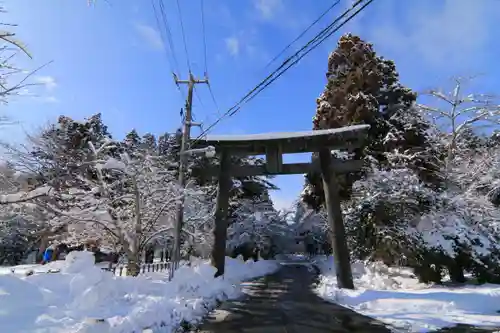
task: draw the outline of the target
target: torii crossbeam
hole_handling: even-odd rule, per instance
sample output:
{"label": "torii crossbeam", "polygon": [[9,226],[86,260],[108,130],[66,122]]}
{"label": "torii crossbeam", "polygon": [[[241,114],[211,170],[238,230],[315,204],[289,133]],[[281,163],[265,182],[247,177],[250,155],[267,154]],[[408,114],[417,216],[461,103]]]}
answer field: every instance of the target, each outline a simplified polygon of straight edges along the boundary
{"label": "torii crossbeam", "polygon": [[[218,190],[214,232],[214,242],[211,254],[212,265],[217,269],[216,277],[224,274],[228,217],[228,203],[232,177],[267,175],[304,174],[313,171],[321,172],[323,181],[328,220],[331,231],[330,235],[339,285],[342,288],[354,289],[350,264],[349,251],[347,245],[340,203],[336,174],[356,171],[361,168],[363,162],[356,160],[340,160],[332,157],[331,150],[350,151],[363,147],[369,125],[357,125],[333,129],[301,132],[237,135],[209,136],[204,140],[200,140],[197,146],[204,147],[213,146],[220,159],[220,165],[215,169],[207,170],[218,178]],[[314,152],[319,153],[319,162],[283,164],[283,154],[299,153]],[[256,155],[266,155],[266,161],[264,165],[237,166],[231,165],[230,159],[231,155],[247,156]]]}

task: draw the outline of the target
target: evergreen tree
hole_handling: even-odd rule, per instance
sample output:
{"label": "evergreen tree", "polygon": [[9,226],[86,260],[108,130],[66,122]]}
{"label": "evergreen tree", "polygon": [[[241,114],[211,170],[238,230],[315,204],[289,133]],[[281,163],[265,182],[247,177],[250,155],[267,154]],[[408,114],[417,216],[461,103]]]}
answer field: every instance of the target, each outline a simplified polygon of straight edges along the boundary
{"label": "evergreen tree", "polygon": [[[160,155],[162,156],[166,156],[167,159],[172,162],[172,166],[170,170],[177,172],[178,168],[178,164],[180,160],[180,151],[182,139],[182,132],[180,128],[174,134],[170,133],[165,133],[158,138],[157,148]],[[178,178],[178,172],[177,175]]]}
{"label": "evergreen tree", "polygon": [[[21,263],[28,251],[34,247],[38,232],[42,230],[45,226],[46,221],[37,214],[38,209],[32,205],[11,204],[0,207],[0,265],[10,264],[11,265],[16,265]],[[5,194],[18,192],[20,189],[29,185],[25,180],[20,178],[12,163],[0,164],[0,193]]]}
{"label": "evergreen tree", "polygon": [[488,147],[496,147],[500,146],[500,130],[496,130],[492,132],[486,139],[485,145]]}
{"label": "evergreen tree", "polygon": [[[417,154],[419,158],[413,158],[410,166],[419,172],[420,176],[427,181],[437,183],[435,172],[438,168],[437,160],[428,149],[429,143],[426,135],[429,125],[413,106],[417,94],[401,85],[394,63],[377,55],[370,44],[351,34],[340,37],[337,49],[331,53],[328,59],[327,84],[324,91],[317,100],[317,110],[313,120],[313,130],[336,128],[358,124],[367,124],[371,125],[366,142],[367,146],[364,150],[355,152],[355,159],[368,157],[377,161],[382,166],[389,167],[391,162],[387,160],[386,152],[397,149],[408,154]],[[302,199],[315,209],[319,209],[324,202],[321,179],[319,174],[309,174],[306,178],[306,189]],[[341,196],[345,199],[349,198],[353,182],[361,177],[361,173],[352,173],[339,177]]]}
{"label": "evergreen tree", "polygon": [[166,133],[160,136],[158,140],[158,147],[160,155],[165,155],[169,157],[169,159],[174,160],[179,160],[179,156],[181,146],[182,138],[182,133],[181,129],[177,129],[176,133]]}
{"label": "evergreen tree", "polygon": [[65,116],[59,117],[58,122],[42,132],[39,137],[31,138],[34,144],[32,148],[31,155],[36,161],[37,175],[39,182],[47,184],[56,188],[63,186],[76,186],[81,181],[74,175],[91,171],[85,163],[82,163],[88,159],[90,149],[88,143],[112,139],[107,127],[103,122],[100,113],[92,116],[83,122],[79,122]]}
{"label": "evergreen tree", "polygon": [[141,139],[139,135],[135,129],[131,130],[126,136],[124,140],[124,143],[128,145],[138,147],[141,142]]}
{"label": "evergreen tree", "polygon": [[158,148],[156,137],[152,134],[150,133],[146,133],[142,138],[142,147],[146,149],[155,150],[159,149]]}

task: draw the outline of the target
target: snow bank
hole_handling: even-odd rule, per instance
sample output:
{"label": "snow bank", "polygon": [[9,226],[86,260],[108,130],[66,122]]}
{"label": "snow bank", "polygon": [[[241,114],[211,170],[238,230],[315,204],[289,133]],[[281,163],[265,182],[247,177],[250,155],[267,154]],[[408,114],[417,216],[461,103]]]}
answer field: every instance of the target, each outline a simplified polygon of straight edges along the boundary
{"label": "snow bank", "polygon": [[13,274],[11,273],[22,275],[26,275],[42,273],[56,272],[60,271],[65,264],[65,260],[57,260],[59,261],[54,261],[44,265],[38,264],[29,264],[13,266],[0,266],[0,275],[9,274]]}
{"label": "snow bank", "polygon": [[316,288],[317,295],[325,299],[343,305],[367,316],[372,317],[398,328],[413,332],[425,332],[459,324],[464,324],[476,326],[491,326],[500,327],[500,314],[496,311],[500,310],[500,285],[469,286],[450,288],[419,283],[410,269],[390,268],[380,263],[365,264],[360,262],[354,263],[352,267],[357,290],[338,289],[333,264],[333,259],[324,257],[316,259],[315,264],[321,271],[320,280]]}
{"label": "snow bank", "polygon": [[243,262],[236,259],[226,258],[226,276],[214,279],[215,270],[205,260],[192,267],[180,267],[172,281],[168,282],[167,275],[163,273],[152,273],[145,276],[133,277],[117,277],[110,273],[102,270],[94,264],[93,254],[89,252],[71,252],[63,263],[57,263],[60,273],[25,276],[14,274],[0,275],[0,326],[4,332],[34,332],[123,333],[140,332],[144,329],[162,326],[162,332],[172,332],[183,322],[195,323],[221,300],[239,296],[241,281],[270,273],[279,267],[276,261]]}

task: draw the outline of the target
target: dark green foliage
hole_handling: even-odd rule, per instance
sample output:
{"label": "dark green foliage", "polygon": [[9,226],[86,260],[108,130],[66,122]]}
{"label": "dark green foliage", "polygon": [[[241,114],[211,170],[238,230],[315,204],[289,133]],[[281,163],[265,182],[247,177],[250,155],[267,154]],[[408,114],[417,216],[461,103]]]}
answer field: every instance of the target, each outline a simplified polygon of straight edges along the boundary
{"label": "dark green foliage", "polygon": [[[418,171],[424,181],[435,183],[439,181],[436,172],[439,167],[433,152],[428,151],[429,141],[426,133],[429,128],[428,124],[412,107],[416,99],[416,94],[399,83],[399,76],[393,62],[376,55],[371,44],[362,41],[359,37],[348,34],[341,37],[336,50],[330,54],[328,61],[327,82],[326,88],[317,101],[317,110],[313,122],[313,129],[335,128],[357,124],[370,124],[366,149],[354,152],[353,158],[373,158],[382,167],[390,167],[390,162],[385,153],[398,149],[402,152],[419,155],[409,163],[409,167]],[[302,200],[315,209],[319,209],[324,202],[321,179],[319,174],[311,174],[306,177],[308,190]],[[341,195],[344,200],[350,197],[352,184],[363,176],[362,172],[338,176],[341,187]]]}
{"label": "dark green foliage", "polygon": [[[33,148],[31,155],[36,159],[38,168],[37,172],[40,182],[48,184],[57,189],[78,186],[86,187],[85,182],[74,175],[80,174],[93,179],[96,177],[95,172],[91,166],[85,162],[89,161],[90,149],[89,142],[101,142],[105,140],[111,140],[111,136],[103,122],[100,114],[96,114],[83,122],[79,122],[64,116],[59,117],[58,123],[53,125],[41,133],[40,137],[35,139],[36,144]],[[118,154],[118,147],[110,152]]]}
{"label": "dark green foliage", "polygon": [[39,231],[36,225],[25,220],[22,217],[14,215],[15,216],[3,216],[0,225],[0,265],[17,265],[22,263],[29,251],[34,249],[33,246],[37,238],[36,232]]}

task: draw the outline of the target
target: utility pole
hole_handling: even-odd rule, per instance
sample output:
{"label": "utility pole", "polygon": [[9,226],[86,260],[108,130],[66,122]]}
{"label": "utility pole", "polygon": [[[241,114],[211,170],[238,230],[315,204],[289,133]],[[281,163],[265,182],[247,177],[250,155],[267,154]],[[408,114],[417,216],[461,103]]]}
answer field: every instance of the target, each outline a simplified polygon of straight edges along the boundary
{"label": "utility pole", "polygon": [[[197,79],[189,72],[189,80],[179,80],[174,73],[174,79],[177,85],[182,84],[188,84],[188,93],[185,106],[185,114],[180,152],[179,175],[178,181],[182,189],[184,189],[186,184],[186,174],[187,160],[188,156],[184,153],[188,148],[191,127],[201,125],[192,122],[192,106],[193,92],[195,84],[208,83],[208,79],[205,74],[205,79]],[[181,235],[183,222],[184,200],[184,196],[182,196],[180,201],[177,206],[177,214],[175,223],[173,253],[172,258],[173,260],[170,271],[170,278],[173,278],[174,272],[178,267],[180,259],[180,255]]]}

